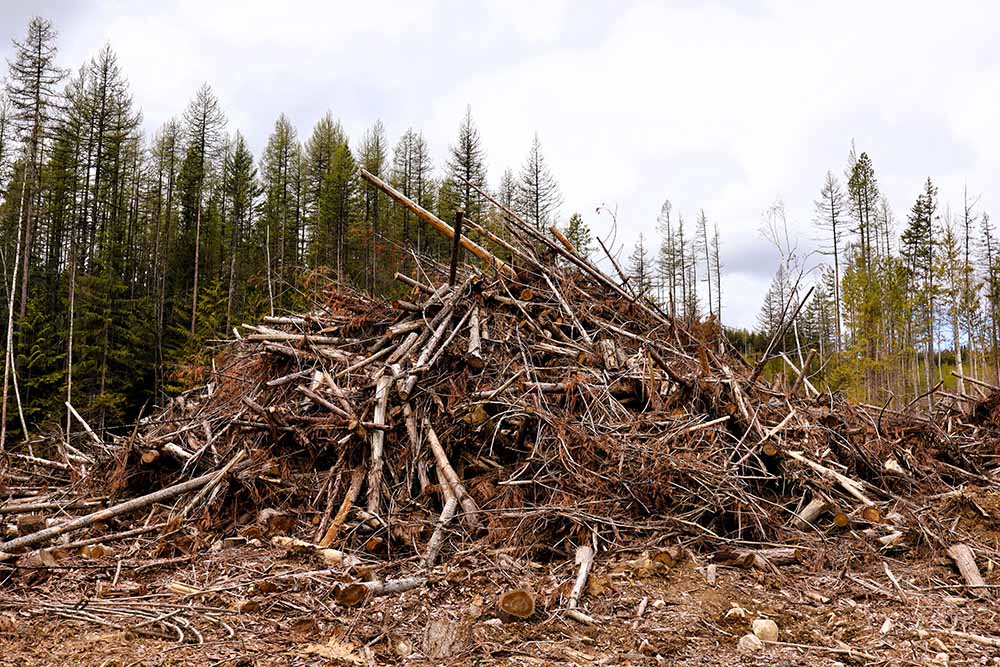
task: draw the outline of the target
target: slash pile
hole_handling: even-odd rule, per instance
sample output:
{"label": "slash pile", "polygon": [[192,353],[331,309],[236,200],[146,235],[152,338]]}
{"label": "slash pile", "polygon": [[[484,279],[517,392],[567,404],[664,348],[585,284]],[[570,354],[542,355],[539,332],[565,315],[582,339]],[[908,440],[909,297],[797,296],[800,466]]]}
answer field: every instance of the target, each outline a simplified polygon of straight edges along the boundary
{"label": "slash pile", "polygon": [[[690,547],[800,542],[812,534],[855,528],[880,545],[945,544],[929,518],[919,516],[921,498],[965,483],[994,484],[1000,438],[993,423],[996,398],[954,396],[940,400],[933,416],[876,406],[854,405],[813,388],[806,369],[793,367],[795,383],[783,390],[764,382],[760,368],[733,351],[713,322],[685,326],[598,269],[557,232],[546,236],[501,207],[506,238],[472,224],[473,232],[507,261],[459,233],[460,244],[477,259],[451,273],[427,259],[397,278],[410,292],[390,303],[341,287],[325,291],[308,314],[268,317],[238,334],[217,357],[207,385],[174,398],[161,412],[145,418],[131,435],[110,444],[91,432],[87,446],[58,447],[59,455],[17,454],[22,474],[8,477],[11,498],[0,510],[16,515],[60,509],[59,516],[1,544],[0,551],[14,553],[88,530],[76,545],[151,532],[194,540],[233,533],[256,521],[293,517],[285,528],[302,543],[401,559],[415,554],[428,565],[469,543],[503,544],[539,554],[571,552],[570,544],[685,544]],[[452,229],[368,173],[366,178],[453,239]],[[69,493],[55,493],[56,482],[32,483],[41,475],[74,482]]]}

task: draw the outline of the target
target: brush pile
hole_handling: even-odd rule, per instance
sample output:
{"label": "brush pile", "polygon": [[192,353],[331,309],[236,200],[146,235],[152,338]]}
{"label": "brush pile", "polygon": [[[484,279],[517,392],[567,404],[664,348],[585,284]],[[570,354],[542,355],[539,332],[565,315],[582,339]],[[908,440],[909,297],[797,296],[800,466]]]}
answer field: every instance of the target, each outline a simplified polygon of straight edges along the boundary
{"label": "brush pile", "polygon": [[[501,208],[509,234],[504,239],[474,224],[471,230],[507,262],[366,173],[366,178],[457,242],[451,271],[428,260],[398,278],[410,291],[390,304],[343,287],[327,292],[311,313],[266,318],[258,325],[245,325],[219,356],[205,386],[177,397],[161,411],[144,419],[130,437],[107,443],[91,431],[86,445],[53,447],[50,457],[17,453],[8,483],[10,498],[0,511],[10,516],[43,515],[0,545],[0,551],[14,553],[67,541],[74,532],[90,531],[72,547],[147,533],[188,541],[196,548],[253,526],[294,546],[372,554],[389,560],[417,555],[426,566],[474,542],[565,554],[569,544],[684,544],[689,547],[801,542],[813,534],[852,529],[884,547],[933,542],[936,531],[918,516],[921,498],[966,484],[995,484],[999,437],[995,426],[996,398],[953,396],[941,399],[929,418],[908,407],[853,406],[812,386],[807,371],[786,358],[792,381],[780,388],[762,380],[763,361],[753,365],[734,352],[713,322],[686,327],[576,253],[565,237],[541,233]],[[456,262],[459,244],[476,257],[475,264]],[[731,556],[757,563],[766,549]],[[72,488],[58,493],[56,480],[69,478]]]}

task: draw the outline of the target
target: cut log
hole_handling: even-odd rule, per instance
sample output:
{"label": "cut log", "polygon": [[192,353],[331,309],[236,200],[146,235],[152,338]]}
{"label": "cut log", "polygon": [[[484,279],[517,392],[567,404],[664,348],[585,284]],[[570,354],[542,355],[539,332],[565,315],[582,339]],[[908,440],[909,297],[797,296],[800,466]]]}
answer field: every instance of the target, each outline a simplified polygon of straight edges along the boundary
{"label": "cut log", "polygon": [[829,504],[826,500],[818,496],[814,496],[810,501],[792,520],[792,525],[799,529],[804,530],[812,526],[822,513],[828,508]]}
{"label": "cut log", "polygon": [[578,571],[576,579],[567,602],[567,606],[570,610],[576,608],[585,586],[594,561],[594,551],[592,547],[588,545],[582,545],[577,548],[575,556],[575,562],[578,566]]}
{"label": "cut log", "polygon": [[338,587],[335,592],[335,596],[339,604],[346,607],[353,607],[359,605],[369,598],[396,594],[412,590],[426,584],[427,580],[423,577],[407,577],[394,580],[359,582],[351,583]]}
{"label": "cut log", "polygon": [[364,467],[360,466],[353,471],[350,484],[346,494],[337,512],[322,538],[318,543],[319,546],[324,548],[330,546],[336,538],[340,530],[347,518],[351,508],[358,498],[365,476],[365,471]]}
{"label": "cut log", "polygon": [[478,306],[474,306],[469,319],[469,341],[467,351],[465,358],[469,367],[478,370],[483,368],[485,364],[482,354],[481,346],[480,323],[480,311]]}
{"label": "cut log", "polygon": [[498,608],[501,614],[507,616],[523,620],[532,617],[535,612],[535,596],[531,591],[523,588],[518,588],[512,590],[506,591],[500,595],[498,602]]}

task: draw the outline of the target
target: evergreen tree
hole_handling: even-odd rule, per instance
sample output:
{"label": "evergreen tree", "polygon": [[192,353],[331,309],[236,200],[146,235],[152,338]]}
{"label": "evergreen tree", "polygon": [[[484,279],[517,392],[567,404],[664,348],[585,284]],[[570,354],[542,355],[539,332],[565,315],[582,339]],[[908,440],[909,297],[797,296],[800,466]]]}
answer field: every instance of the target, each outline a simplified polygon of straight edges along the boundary
{"label": "evergreen tree", "polygon": [[483,148],[479,132],[472,119],[471,106],[468,106],[461,122],[456,143],[451,146],[446,168],[446,180],[450,182],[443,190],[445,195],[440,203],[443,220],[451,220],[454,216],[454,212],[460,208],[464,210],[467,217],[475,221],[480,221],[484,213],[484,201],[473,186],[485,191],[486,187],[485,149]]}
{"label": "evergreen tree", "polygon": [[298,263],[296,250],[298,246],[298,205],[296,187],[298,175],[298,158],[300,150],[296,131],[287,117],[282,113],[277,120],[263,153],[260,169],[264,198],[261,223],[266,227],[272,266],[268,267],[283,285],[288,285],[292,280],[293,272]]}
{"label": "evergreen tree", "polygon": [[833,284],[833,305],[835,312],[836,334],[836,350],[841,351],[843,339],[841,330],[840,291],[840,255],[842,248],[843,226],[846,221],[846,198],[839,182],[832,172],[828,171],[820,194],[820,199],[815,202],[816,215],[815,222],[822,229],[824,234],[828,234],[830,245],[825,247],[823,252],[832,256],[834,277]]}
{"label": "evergreen tree", "polygon": [[[915,306],[917,320],[916,331],[920,331],[924,338],[925,348],[924,361],[926,381],[929,389],[932,383],[931,367],[934,350],[935,297],[936,287],[934,277],[935,260],[934,245],[934,222],[937,209],[937,189],[928,177],[923,192],[919,195],[910,212],[908,224],[901,237],[901,253],[906,263]],[[933,399],[929,394],[928,404],[933,405]]]}
{"label": "evergreen tree", "polygon": [[593,252],[593,238],[589,227],[584,221],[582,217],[579,213],[573,213],[570,217],[564,233],[566,237],[581,256],[588,259]]}
{"label": "evergreen tree", "polygon": [[515,202],[517,191],[517,183],[512,170],[508,168],[503,173],[497,193],[497,200],[506,208],[513,210],[515,206]]}
{"label": "evergreen tree", "polygon": [[[253,156],[242,134],[237,131],[232,149],[227,156],[224,172],[225,176],[224,188],[226,197],[231,203],[231,214],[228,255],[230,259],[224,331],[228,331],[232,327],[235,300],[241,295],[246,299],[249,270],[261,264],[257,249],[263,239],[254,239],[253,219],[256,203],[260,190]],[[249,310],[246,301],[237,312],[243,313]],[[236,261],[241,257],[246,261]]]}
{"label": "evergreen tree", "polygon": [[660,213],[657,219],[657,231],[660,237],[660,245],[657,251],[656,265],[657,269],[658,297],[661,303],[666,303],[670,317],[677,317],[677,259],[675,247],[675,232],[673,228],[671,219],[672,205],[669,200],[665,200],[661,207]]}
{"label": "evergreen tree", "polygon": [[708,230],[707,218],[703,209],[700,209],[698,214],[696,232],[699,249],[705,262],[705,280],[707,285],[708,295],[709,316],[715,315],[715,303],[713,299],[713,270],[711,258],[710,237]]}
{"label": "evergreen tree", "polygon": [[190,166],[188,183],[192,189],[195,222],[191,322],[190,331],[192,338],[195,334],[198,311],[198,301],[202,216],[204,205],[205,186],[208,179],[212,161],[216,156],[221,134],[226,121],[217,98],[208,83],[201,86],[185,112],[186,136],[188,142],[187,157]]}
{"label": "evergreen tree", "polygon": [[867,153],[863,152],[851,168],[848,184],[848,191],[851,210],[855,225],[854,231],[858,236],[862,255],[866,271],[870,271],[873,257],[873,245],[875,240],[877,208],[880,196],[879,190],[872,162]]}
{"label": "evergreen tree", "polygon": [[522,167],[516,189],[515,200],[515,211],[526,221],[542,230],[553,224],[562,200],[558,185],[545,162],[541,149],[540,141],[536,132],[527,159]]}
{"label": "evergreen tree", "polygon": [[[365,256],[363,261],[365,273],[364,283],[369,292],[373,293],[381,287],[380,261],[388,259],[388,245],[382,235],[388,204],[385,195],[373,185],[366,182],[362,189],[362,212],[363,227],[358,230],[357,238]],[[387,142],[384,126],[380,121],[376,121],[361,140],[358,159],[363,168],[378,177],[385,178],[388,169]]]}
{"label": "evergreen tree", "polygon": [[651,290],[654,267],[650,259],[643,235],[641,232],[629,260],[629,276],[631,289],[638,299],[647,296]]}

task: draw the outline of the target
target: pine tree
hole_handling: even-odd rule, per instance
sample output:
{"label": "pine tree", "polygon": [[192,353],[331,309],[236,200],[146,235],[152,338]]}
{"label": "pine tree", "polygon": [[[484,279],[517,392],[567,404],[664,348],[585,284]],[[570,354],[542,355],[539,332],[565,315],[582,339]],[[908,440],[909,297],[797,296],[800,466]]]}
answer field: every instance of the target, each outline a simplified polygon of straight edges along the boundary
{"label": "pine tree", "polygon": [[514,209],[517,190],[517,184],[512,170],[508,168],[503,173],[498,190],[496,194],[498,201],[505,207],[512,210]]}
{"label": "pine tree", "polygon": [[451,146],[446,168],[446,180],[451,182],[445,190],[447,195],[441,203],[441,212],[444,220],[451,220],[454,216],[454,212],[460,208],[464,210],[467,217],[478,222],[483,218],[484,206],[482,197],[476,192],[475,188],[486,191],[486,174],[485,161],[486,157],[479,133],[472,119],[471,106],[468,106],[461,123],[456,143]]}
{"label": "pine tree", "polygon": [[219,106],[218,100],[208,83],[201,86],[185,112],[186,136],[188,143],[188,155],[192,161],[191,184],[194,188],[195,208],[195,222],[192,301],[190,334],[195,337],[198,310],[198,301],[202,214],[204,206],[203,199],[211,161],[215,158],[221,134],[226,122],[225,117]]}
{"label": "pine tree", "polygon": [[27,168],[23,175],[20,210],[24,220],[18,242],[22,247],[21,256],[20,317],[24,317],[27,306],[29,279],[37,212],[35,203],[38,196],[45,140],[52,117],[57,84],[65,77],[65,72],[55,65],[57,51],[55,43],[57,34],[49,20],[35,16],[30,21],[24,42],[13,41],[14,57],[9,63],[9,74],[7,92],[13,112],[14,128],[24,145]]}
{"label": "pine tree", "polygon": [[11,105],[5,91],[0,87],[0,198],[6,197],[12,164],[13,132],[12,124],[13,116]]}
{"label": "pine tree", "polygon": [[251,237],[253,216],[257,198],[260,193],[260,186],[257,180],[257,170],[254,164],[254,158],[242,134],[237,131],[232,149],[227,156],[224,172],[225,176],[224,188],[226,196],[232,204],[231,215],[229,249],[230,264],[226,305],[226,316],[224,330],[229,331],[233,321],[234,301],[237,295],[237,290],[243,287],[245,274],[257,263],[250,261],[245,263],[236,261],[241,254],[242,247]]}
{"label": "pine tree", "polygon": [[644,235],[640,232],[637,242],[629,259],[629,277],[632,292],[640,299],[648,295],[652,286],[653,267],[645,244]]}
{"label": "pine tree", "polygon": [[722,321],[722,302],[721,273],[722,265],[721,260],[719,231],[717,223],[713,223],[713,230],[711,250],[711,263],[714,270],[716,284],[715,285],[715,291],[716,301],[715,314],[720,324]]}
{"label": "pine tree", "polygon": [[543,156],[539,139],[536,133],[517,182],[515,198],[515,210],[526,221],[542,230],[553,224],[562,200],[558,185],[547,165]]}
{"label": "pine tree", "polygon": [[946,219],[943,225],[939,243],[939,250],[935,258],[937,265],[934,270],[941,278],[941,294],[945,301],[944,306],[950,321],[951,328],[950,337],[952,341],[956,368],[959,375],[957,387],[960,394],[964,392],[964,369],[962,353],[962,340],[960,322],[962,317],[964,272],[961,241],[950,219]]}
{"label": "pine tree", "polygon": [[982,241],[982,258],[984,265],[985,278],[984,283],[987,308],[987,316],[990,333],[990,346],[993,359],[995,378],[1000,379],[1000,321],[1000,259],[997,252],[995,234],[988,213],[983,213],[981,217]]}
{"label": "pine tree", "polygon": [[[380,261],[387,252],[387,245],[382,237],[384,222],[388,208],[388,203],[383,193],[371,184],[366,182],[362,189],[362,213],[364,226],[358,233],[360,245],[364,249],[365,285],[369,292],[373,293],[381,287],[379,272]],[[376,121],[362,139],[358,154],[360,165],[369,172],[381,178],[385,178],[388,168],[387,145],[385,130],[381,121]]]}
{"label": "pine tree", "polygon": [[842,321],[840,306],[840,255],[842,248],[843,225],[846,221],[846,198],[839,182],[832,172],[828,171],[820,194],[820,199],[815,202],[816,215],[815,222],[822,229],[824,234],[828,234],[830,244],[822,251],[826,254],[832,256],[834,277],[833,286],[833,304],[835,312],[836,334],[836,349],[839,353],[843,348]]}
{"label": "pine tree", "polygon": [[299,148],[296,131],[287,117],[282,113],[275,123],[273,131],[269,138],[262,157],[260,170],[264,197],[262,223],[267,227],[270,244],[269,251],[272,262],[278,263],[276,268],[272,266],[267,268],[275,272],[280,282],[286,285],[292,281],[293,268],[298,264],[295,252],[297,245],[297,231],[296,224],[298,213],[296,193],[297,163]]}
{"label": "pine tree", "polygon": [[[924,360],[926,381],[928,389],[932,383],[931,365],[934,352],[935,283],[934,278],[935,259],[934,246],[934,222],[937,209],[937,189],[928,177],[923,192],[919,195],[910,212],[908,224],[901,237],[901,253],[906,263],[910,279],[911,291],[914,296],[918,323],[916,328],[924,335],[925,349]],[[933,406],[933,397],[928,395],[928,405]]]}
{"label": "pine tree", "polygon": [[569,219],[564,233],[566,237],[581,256],[588,259],[593,252],[593,238],[589,227],[584,221],[582,217],[579,213],[573,213]]}
{"label": "pine tree", "polygon": [[669,200],[665,200],[661,207],[660,213],[657,219],[657,232],[660,238],[660,244],[657,252],[656,265],[657,269],[658,297],[661,303],[665,303],[672,318],[677,317],[677,274],[674,232],[671,219],[672,205]]}
{"label": "pine tree", "polygon": [[700,209],[698,214],[696,232],[699,249],[705,262],[705,280],[707,285],[709,313],[712,317],[715,313],[715,303],[713,299],[713,270],[711,258],[710,241],[710,236],[708,230],[707,218],[703,209]]}
{"label": "pine tree", "polygon": [[866,271],[871,271],[872,260],[874,255],[873,244],[876,239],[876,212],[880,196],[879,190],[872,162],[868,154],[863,151],[852,167],[848,184],[848,189],[851,211],[854,218],[856,232],[860,241],[860,246]]}

